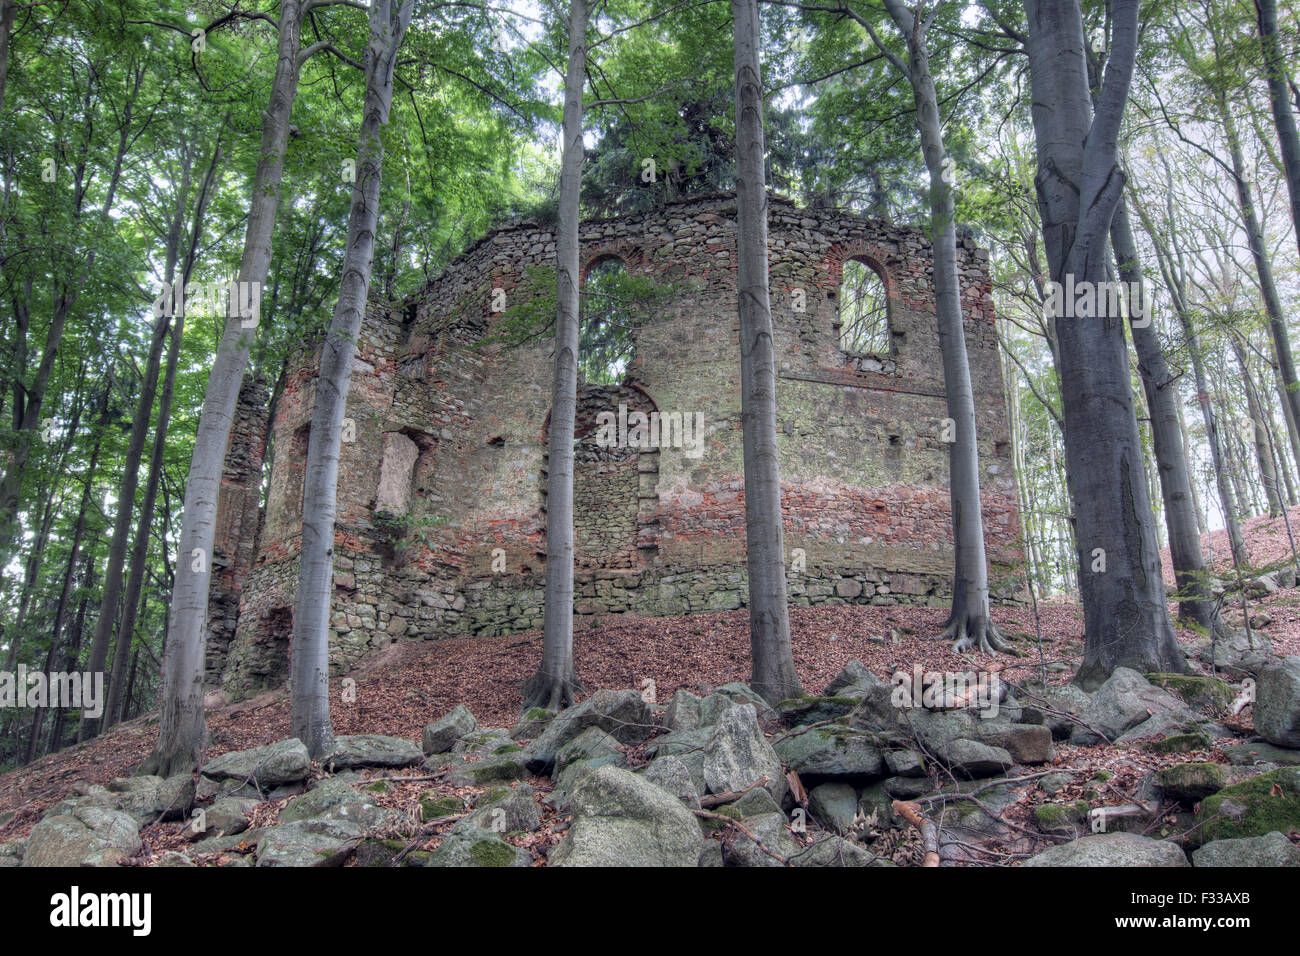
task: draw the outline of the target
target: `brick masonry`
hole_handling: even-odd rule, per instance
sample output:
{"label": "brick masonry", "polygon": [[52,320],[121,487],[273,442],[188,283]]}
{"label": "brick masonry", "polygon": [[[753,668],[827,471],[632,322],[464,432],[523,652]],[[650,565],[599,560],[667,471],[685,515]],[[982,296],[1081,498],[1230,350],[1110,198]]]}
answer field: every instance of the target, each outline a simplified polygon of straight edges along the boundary
{"label": "brick masonry", "polygon": [[[359,341],[340,463],[331,664],[339,672],[386,642],[470,633],[497,635],[541,626],[545,557],[545,469],[552,361],[549,333],[520,345],[501,341],[505,317],[554,282],[554,236],[538,223],[520,223],[492,232],[456,259],[430,284],[390,310],[371,305]],[[946,604],[952,570],[947,450],[938,433],[946,413],[931,275],[931,246],[922,232],[837,213],[802,211],[773,196],[770,212],[770,261],[784,518],[792,604]],[[746,601],[734,197],[716,196],[671,204],[650,213],[582,224],[583,270],[611,256],[672,292],[637,329],[635,353],[622,386],[580,386],[575,475],[576,613],[585,616],[624,613],[667,615],[742,607]],[[242,554],[251,533],[257,561],[242,577],[235,634],[208,672],[235,699],[280,684],[287,675],[305,463],[318,353],[306,347],[290,367],[273,426],[274,459],[262,531],[240,521],[237,549]],[[995,599],[1014,600],[1019,589],[1019,530],[986,253],[966,243],[959,249],[967,343],[976,393],[985,528]],[[860,357],[840,350],[837,300],[844,261],[866,261],[882,278],[890,299],[890,353]],[[601,415],[623,404],[631,412],[704,417],[702,444],[695,456],[682,447],[612,448],[599,444]]]}

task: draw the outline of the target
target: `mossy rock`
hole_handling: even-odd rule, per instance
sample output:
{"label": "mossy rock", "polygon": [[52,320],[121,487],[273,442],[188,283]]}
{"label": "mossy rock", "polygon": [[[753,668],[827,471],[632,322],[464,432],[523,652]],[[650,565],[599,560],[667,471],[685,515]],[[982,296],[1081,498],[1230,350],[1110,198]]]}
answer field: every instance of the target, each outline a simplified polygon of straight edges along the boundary
{"label": "mossy rock", "polygon": [[[397,839],[367,839],[358,844],[355,853],[356,866],[368,868],[387,867],[391,862],[405,847],[405,841]],[[413,867],[426,866],[431,855],[429,851],[415,850],[405,856],[399,865]]]}
{"label": "mossy rock", "polygon": [[515,744],[507,744],[497,748],[492,752],[496,755],[502,755],[522,752],[523,748]]}
{"label": "mossy rock", "polygon": [[436,819],[461,813],[464,809],[463,801],[457,797],[440,794],[435,791],[427,791],[420,799],[422,819],[427,822]]}
{"label": "mossy rock", "polygon": [[1089,779],[1094,781],[1105,782],[1113,778],[1115,775],[1112,771],[1106,770],[1099,770]]}
{"label": "mossy rock", "polygon": [[777,704],[777,710],[783,721],[792,726],[804,725],[830,720],[836,720],[849,714],[860,702],[859,698],[830,696],[824,697],[814,697],[810,696],[783,700]]}
{"label": "mossy rock", "polygon": [[1254,776],[1225,788],[1202,801],[1197,816],[1201,839],[1205,842],[1223,839],[1236,839],[1262,836],[1274,831],[1285,833],[1300,828],[1300,767],[1286,767]]}
{"label": "mossy rock", "polygon": [[363,789],[370,792],[381,793],[387,793],[391,790],[389,783],[385,780],[380,779],[372,782],[366,785]]}
{"label": "mossy rock", "polygon": [[1155,778],[1156,785],[1168,796],[1189,807],[1223,789],[1229,782],[1227,770],[1223,765],[1209,762],[1189,762],[1165,768],[1157,772]]}
{"label": "mossy rock", "polygon": [[1151,673],[1144,675],[1150,683],[1164,689],[1194,708],[1218,713],[1230,706],[1235,696],[1227,682],[1218,678],[1206,676],[1182,674]]}
{"label": "mossy rock", "polygon": [[1203,731],[1195,730],[1185,733],[1175,734],[1165,738],[1149,741],[1144,748],[1154,753],[1165,754],[1187,753],[1195,751],[1208,749],[1213,746],[1214,740]]}
{"label": "mossy rock", "polygon": [[1034,807],[1033,812],[1038,827],[1045,833],[1074,833],[1084,831],[1090,805],[1081,800],[1065,804],[1042,804]]}

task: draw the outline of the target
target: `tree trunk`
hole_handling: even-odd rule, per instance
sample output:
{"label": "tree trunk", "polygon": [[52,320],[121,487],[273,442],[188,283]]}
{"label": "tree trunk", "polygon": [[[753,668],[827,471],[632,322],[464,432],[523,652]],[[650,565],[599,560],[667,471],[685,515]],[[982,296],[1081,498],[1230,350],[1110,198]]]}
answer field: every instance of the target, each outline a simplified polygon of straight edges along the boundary
{"label": "tree trunk", "polygon": [[1256,209],[1253,195],[1246,173],[1245,164],[1235,119],[1224,94],[1220,91],[1214,97],[1229,149],[1234,184],[1238,198],[1243,226],[1256,269],[1262,301],[1268,318],[1276,356],[1293,416],[1300,422],[1300,385],[1298,381],[1285,318],[1273,274],[1271,261]]}
{"label": "tree trunk", "polygon": [[1264,420],[1264,412],[1246,354],[1237,336],[1231,332],[1228,337],[1235,357],[1243,377],[1250,425],[1248,429],[1243,430],[1243,441],[1248,430],[1254,449],[1271,518],[1280,515],[1284,507],[1281,499],[1277,472],[1273,460],[1269,432]]}
{"label": "tree trunk", "polygon": [[737,273],[741,360],[741,395],[749,609],[752,665],[751,687],[771,703],[803,695],[794,666],[788,614],[777,436],[773,328],[769,298],[767,204],[765,177],[765,132],[759,57],[760,26],[757,0],[731,0],[734,28],[735,104],[737,171]]}
{"label": "tree trunk", "polygon": [[1270,96],[1270,103],[1275,123],[1290,201],[1293,224],[1298,247],[1300,247],[1300,137],[1288,93],[1291,81],[1279,42],[1277,18],[1276,0],[1255,0],[1257,24]]}
{"label": "tree trunk", "polygon": [[[219,486],[240,384],[252,342],[253,328],[245,328],[237,309],[230,311],[209,377],[185,491],[178,558],[169,616],[169,646],[164,660],[158,738],[153,751],[142,767],[142,772],[164,776],[195,767],[201,760],[206,741],[203,693],[205,628]],[[285,159],[290,114],[298,83],[303,6],[300,0],[282,0],[279,9],[278,59],[268,106],[263,112],[261,148],[254,179],[239,281],[256,284],[259,295],[267,276],[272,252],[271,241]]]}
{"label": "tree trunk", "polygon": [[912,89],[923,156],[928,171],[933,239],[933,277],[948,417],[954,424],[954,438],[949,444],[949,480],[954,552],[952,608],[940,639],[954,639],[954,651],[974,649],[986,654],[1009,650],[989,617],[989,586],[983,532],[975,406],[965,340],[958,266],[954,198],[936,91],[926,48],[927,32],[935,12],[926,17],[907,8],[900,0],[886,0],[887,11],[908,46],[908,61],[901,61],[877,40],[878,46],[907,78]]}
{"label": "tree trunk", "polygon": [[[1144,672],[1183,672],[1187,668],[1169,617],[1132,396],[1122,316],[1109,315],[1105,296],[1099,297],[1097,315],[1058,317],[1060,388],[1064,415],[1067,475],[1075,516],[1085,633],[1084,659],[1075,679],[1086,689],[1097,687],[1120,665]],[[1085,283],[1100,291],[1106,282],[1109,227],[1125,178],[1117,163],[1116,141],[1127,99],[1137,42],[1138,0],[1117,0],[1113,5],[1109,60],[1094,114],[1089,89],[1082,18],[1077,0],[1024,0],[1029,27],[1028,48],[1038,166],[1035,185],[1052,281],[1070,286]]]}
{"label": "tree trunk", "polygon": [[372,267],[383,158],[382,132],[389,119],[396,56],[411,17],[414,0],[371,0],[369,41],[365,58],[366,84],[356,158],[356,179],[353,185],[347,241],[339,294],[322,350],[305,472],[299,582],[294,613],[291,659],[290,733],[304,743],[313,759],[319,759],[334,749],[329,704],[329,632],[333,577],[334,530],[341,433],[356,345],[366,304]]}
{"label": "tree trunk", "polygon": [[538,706],[559,709],[572,703],[580,689],[573,657],[574,550],[573,507],[574,441],[579,331],[579,201],[584,155],[582,124],[588,7],[585,0],[571,0],[569,20],[569,56],[566,75],[563,120],[563,143],[556,242],[557,270],[557,307],[551,418],[547,438],[547,543],[543,657],[539,670],[523,685],[524,709]]}
{"label": "tree trunk", "polygon": [[[132,548],[131,560],[123,607],[123,616],[119,631],[119,641],[130,647],[134,637],[137,613],[148,565],[150,534],[162,471],[179,355],[185,324],[184,310],[178,310],[172,324],[146,486]],[[199,239],[222,155],[219,135],[195,205],[180,281],[182,289],[188,284],[198,253]],[[106,710],[108,725],[116,721],[121,709],[117,664],[115,659],[114,675],[109,700],[117,704],[115,708]],[[169,272],[167,282],[173,278]]]}
{"label": "tree trunk", "polygon": [[[1136,322],[1130,305],[1130,326],[1144,393],[1150,413],[1150,426],[1166,526],[1179,601],[1179,616],[1209,632],[1218,620],[1200,545],[1200,533],[1180,421],[1176,379],[1170,372],[1148,310],[1146,320]],[[1140,289],[1137,301],[1147,304],[1148,300],[1126,201],[1120,198],[1111,227],[1111,238],[1120,278],[1132,288]]]}

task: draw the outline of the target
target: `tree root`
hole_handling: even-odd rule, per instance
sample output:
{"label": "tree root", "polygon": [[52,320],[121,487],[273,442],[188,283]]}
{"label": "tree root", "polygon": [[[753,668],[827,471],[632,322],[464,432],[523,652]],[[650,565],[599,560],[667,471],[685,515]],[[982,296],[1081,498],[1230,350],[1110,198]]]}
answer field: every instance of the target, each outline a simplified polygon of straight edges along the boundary
{"label": "tree root", "polygon": [[958,654],[973,649],[990,656],[999,653],[1020,657],[1019,653],[1007,643],[994,623],[987,618],[983,618],[972,620],[961,614],[955,614],[946,624],[938,640],[954,640],[952,650]]}
{"label": "tree root", "polygon": [[523,686],[524,702],[522,708],[523,712],[539,707],[555,711],[560,711],[576,702],[576,695],[584,690],[577,678],[575,670],[571,668],[563,677],[544,673],[540,668]]}

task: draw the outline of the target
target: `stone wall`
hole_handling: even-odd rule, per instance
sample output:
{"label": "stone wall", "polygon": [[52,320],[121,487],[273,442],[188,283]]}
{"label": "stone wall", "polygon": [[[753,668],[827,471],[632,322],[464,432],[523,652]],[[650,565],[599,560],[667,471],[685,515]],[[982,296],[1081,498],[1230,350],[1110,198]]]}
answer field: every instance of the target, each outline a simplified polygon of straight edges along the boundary
{"label": "stone wall", "polygon": [[[491,233],[451,263],[441,276],[391,311],[369,309],[360,339],[340,464],[332,666],[340,670],[387,641],[468,633],[499,634],[541,626],[545,557],[546,440],[553,359],[546,333],[519,344],[505,340],[513,317],[554,286],[554,238],[543,226],[523,222]],[[847,215],[805,212],[773,197],[769,216],[780,460],[791,603],[944,604],[950,587],[951,545],[946,446],[939,437],[946,412],[931,279],[930,244],[924,233]],[[662,615],[742,607],[746,595],[734,198],[722,196],[679,202],[649,213],[581,225],[583,269],[612,256],[668,292],[636,329],[635,350],[622,385],[581,387],[575,457],[576,612],[582,616],[629,612]],[[316,353],[305,349],[290,369],[274,425],[275,458],[257,562],[246,580],[236,634],[222,679],[227,692],[239,697],[282,681],[285,621],[291,622],[307,437],[312,408]],[[986,253],[966,243],[959,250],[967,342],[976,394],[984,516],[995,597],[1015,599],[1019,532]],[[888,294],[892,345],[887,355],[850,355],[839,348],[838,297],[843,262],[864,260],[881,276]],[[652,448],[609,448],[599,442],[599,416],[620,407],[676,422],[704,420],[699,445],[667,440]]]}

